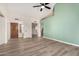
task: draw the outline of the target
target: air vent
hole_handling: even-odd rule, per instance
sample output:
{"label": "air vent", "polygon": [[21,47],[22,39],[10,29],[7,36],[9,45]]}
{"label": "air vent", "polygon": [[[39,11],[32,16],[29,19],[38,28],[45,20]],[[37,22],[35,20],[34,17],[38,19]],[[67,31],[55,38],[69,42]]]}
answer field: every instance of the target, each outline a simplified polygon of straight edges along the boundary
{"label": "air vent", "polygon": [[17,18],[15,18],[15,20],[20,20]]}

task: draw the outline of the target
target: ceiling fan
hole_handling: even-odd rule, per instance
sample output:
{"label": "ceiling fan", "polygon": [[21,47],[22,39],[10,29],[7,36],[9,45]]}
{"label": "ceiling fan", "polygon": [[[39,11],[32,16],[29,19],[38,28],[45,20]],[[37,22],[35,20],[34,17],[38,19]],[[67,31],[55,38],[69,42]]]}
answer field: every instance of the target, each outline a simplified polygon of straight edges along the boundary
{"label": "ceiling fan", "polygon": [[44,8],[51,9],[51,7],[46,6],[51,3],[40,3],[40,5],[32,6],[35,7],[41,7],[40,11],[42,11]]}

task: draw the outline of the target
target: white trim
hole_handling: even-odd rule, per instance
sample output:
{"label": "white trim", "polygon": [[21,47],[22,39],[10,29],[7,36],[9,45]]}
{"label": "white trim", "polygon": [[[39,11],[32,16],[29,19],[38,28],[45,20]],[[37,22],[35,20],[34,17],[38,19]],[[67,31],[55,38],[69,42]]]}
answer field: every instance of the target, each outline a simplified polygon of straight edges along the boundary
{"label": "white trim", "polygon": [[79,45],[77,44],[75,44],[63,41],[55,39],[50,38],[43,36],[43,38],[46,38],[52,40],[57,41],[61,43],[63,43],[74,46],[79,47]]}

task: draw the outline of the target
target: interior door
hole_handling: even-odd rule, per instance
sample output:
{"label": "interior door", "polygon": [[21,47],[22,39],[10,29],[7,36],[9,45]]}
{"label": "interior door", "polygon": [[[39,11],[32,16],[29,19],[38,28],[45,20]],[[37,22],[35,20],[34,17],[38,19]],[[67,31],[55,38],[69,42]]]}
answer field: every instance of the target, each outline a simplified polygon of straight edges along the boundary
{"label": "interior door", "polygon": [[18,23],[11,23],[11,38],[18,38]]}

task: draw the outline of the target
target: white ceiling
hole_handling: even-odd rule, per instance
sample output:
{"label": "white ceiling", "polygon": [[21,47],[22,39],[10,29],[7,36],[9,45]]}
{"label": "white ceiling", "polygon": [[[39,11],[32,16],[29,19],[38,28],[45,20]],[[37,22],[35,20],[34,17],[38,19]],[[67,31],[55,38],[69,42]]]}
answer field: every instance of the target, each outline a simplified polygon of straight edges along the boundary
{"label": "white ceiling", "polygon": [[[7,16],[17,18],[28,17],[37,18],[35,19],[44,17],[51,12],[55,3],[49,3],[51,4],[47,5],[51,7],[51,10],[45,9],[44,8],[42,12],[40,12],[40,7],[34,8],[31,6],[38,5],[40,4],[38,3],[3,3],[5,4],[0,4],[0,9],[2,9],[1,12],[5,14],[5,12]],[[4,8],[3,9],[3,7],[4,7]]]}

